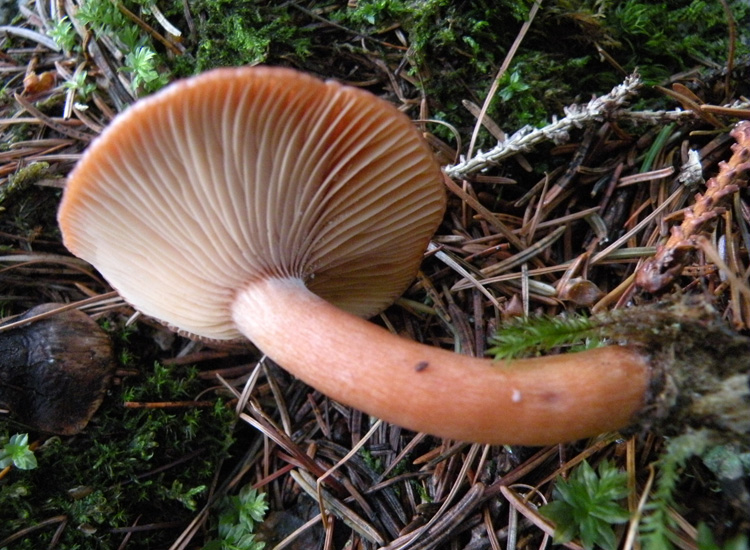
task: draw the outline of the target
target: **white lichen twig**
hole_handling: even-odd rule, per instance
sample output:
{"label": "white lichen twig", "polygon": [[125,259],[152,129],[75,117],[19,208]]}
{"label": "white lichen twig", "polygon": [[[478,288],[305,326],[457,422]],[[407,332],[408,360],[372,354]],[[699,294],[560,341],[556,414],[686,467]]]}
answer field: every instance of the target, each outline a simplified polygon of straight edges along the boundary
{"label": "white lichen twig", "polygon": [[640,76],[636,73],[629,76],[608,94],[591,100],[585,105],[572,105],[565,108],[565,116],[542,128],[533,128],[529,126],[522,128],[487,152],[479,152],[470,159],[455,165],[445,167],[445,174],[454,179],[461,179],[484,169],[520,152],[525,152],[545,141],[552,141],[556,143],[562,143],[568,140],[570,129],[582,127],[592,121],[600,121],[608,114],[622,107],[641,85]]}

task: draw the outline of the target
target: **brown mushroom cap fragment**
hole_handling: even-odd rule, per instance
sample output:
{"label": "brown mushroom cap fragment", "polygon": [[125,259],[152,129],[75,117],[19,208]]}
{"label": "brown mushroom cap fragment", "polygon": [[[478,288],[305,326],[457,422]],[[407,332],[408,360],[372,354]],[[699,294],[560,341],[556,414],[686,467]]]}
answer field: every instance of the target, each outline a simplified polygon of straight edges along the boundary
{"label": "brown mushroom cap fragment", "polygon": [[230,316],[236,292],[252,281],[272,276],[299,278],[316,294],[357,316],[372,316],[393,302],[412,280],[427,244],[442,217],[445,202],[439,166],[412,123],[393,106],[364,91],[281,68],[257,67],[215,70],[175,84],[128,109],[93,143],[69,178],[59,216],[66,246],[75,254],[95,265],[117,291],[137,309],[191,334],[211,339],[241,338]]}
{"label": "brown mushroom cap fragment", "polygon": [[[81,432],[101,403],[116,367],[112,345],[108,335],[86,314],[78,310],[67,310],[43,319],[0,332],[0,407],[8,407],[15,419],[34,429],[50,433],[69,435]],[[59,308],[63,304],[44,304],[31,309],[13,321],[21,321]]]}

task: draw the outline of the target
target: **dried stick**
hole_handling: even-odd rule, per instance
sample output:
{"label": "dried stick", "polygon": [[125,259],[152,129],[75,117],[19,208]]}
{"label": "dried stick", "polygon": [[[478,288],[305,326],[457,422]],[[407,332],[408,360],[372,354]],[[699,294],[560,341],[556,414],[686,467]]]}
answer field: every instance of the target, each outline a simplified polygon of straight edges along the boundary
{"label": "dried stick", "polygon": [[711,221],[726,210],[721,203],[747,183],[747,174],[750,169],[750,121],[741,121],[729,134],[737,141],[732,146],[732,155],[728,162],[719,162],[719,173],[707,181],[705,195],[697,194],[695,204],[685,210],[682,225],[671,227],[671,234],[667,242],[658,247],[656,255],[645,262],[636,275],[636,284],[644,290],[654,293],[659,291],[675,280],[680,274],[690,259],[690,254],[695,247],[695,238],[707,222]]}
{"label": "dried stick", "polygon": [[444,169],[449,178],[462,179],[471,174],[482,170],[520,152],[529,150],[540,143],[551,140],[557,143],[567,141],[569,131],[574,128],[579,128],[592,121],[601,119],[607,114],[621,108],[640,86],[641,80],[639,74],[634,74],[627,77],[624,82],[615,87],[611,92],[601,97],[592,99],[587,105],[571,105],[565,109],[565,117],[541,128],[524,127],[489,151],[485,152],[480,151],[470,159],[455,165],[448,166]]}

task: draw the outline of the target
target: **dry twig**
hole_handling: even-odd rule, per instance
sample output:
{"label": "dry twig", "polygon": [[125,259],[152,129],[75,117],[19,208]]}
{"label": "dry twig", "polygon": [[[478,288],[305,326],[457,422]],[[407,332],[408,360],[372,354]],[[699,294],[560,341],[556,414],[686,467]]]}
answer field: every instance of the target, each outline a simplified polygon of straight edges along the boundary
{"label": "dry twig", "polygon": [[747,173],[750,169],[750,122],[744,121],[737,124],[730,134],[737,141],[732,147],[733,154],[729,161],[719,163],[719,174],[708,180],[705,194],[697,194],[695,204],[684,211],[684,217],[681,225],[672,227],[669,239],[658,248],[656,255],[644,263],[638,272],[636,278],[636,284],[645,290],[654,293],[659,292],[676,279],[690,260],[690,254],[695,247],[695,238],[708,222],[714,219],[724,211],[723,202],[747,183]]}
{"label": "dry twig", "polygon": [[556,143],[567,141],[569,137],[568,133],[573,129],[582,127],[594,121],[599,121],[609,113],[619,109],[628,101],[641,85],[641,78],[637,73],[629,76],[609,93],[601,97],[592,99],[587,105],[572,105],[565,110],[565,117],[539,129],[524,127],[489,151],[485,152],[479,152],[470,159],[455,165],[446,167],[445,171],[448,176],[455,179],[463,179],[469,175],[482,170],[520,152],[528,151],[538,144],[551,140]]}

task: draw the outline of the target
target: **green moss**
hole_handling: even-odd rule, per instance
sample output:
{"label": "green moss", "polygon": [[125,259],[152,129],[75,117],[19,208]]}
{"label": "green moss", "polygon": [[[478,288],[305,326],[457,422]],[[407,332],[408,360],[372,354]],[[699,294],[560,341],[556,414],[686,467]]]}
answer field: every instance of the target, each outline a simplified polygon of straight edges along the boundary
{"label": "green moss", "polygon": [[[168,401],[192,399],[203,387],[194,369],[171,369],[157,363],[141,377],[127,378],[122,386],[114,388],[88,428],[73,438],[48,438],[36,452],[39,468],[28,471],[14,470],[0,482],[0,539],[54,516],[65,514],[69,521],[56,548],[117,548],[122,542],[122,534],[112,533],[111,529],[135,524],[188,522],[199,505],[204,503],[218,463],[227,456],[234,419],[234,413],[219,400],[213,408],[135,409],[122,407],[122,402],[131,398],[147,401]],[[167,528],[133,534],[132,543],[137,547],[166,547],[175,539],[176,531]],[[12,545],[13,550],[49,547],[57,525],[31,533]]]}
{"label": "green moss", "polygon": [[[34,185],[40,180],[49,176],[49,165],[44,162],[33,162],[11,175],[6,184],[0,187],[0,232],[22,236],[25,240],[26,246],[37,250],[36,241],[49,241],[58,239],[56,216],[59,199],[59,189]],[[33,286],[33,278],[26,277],[25,285]],[[10,248],[16,247],[18,243],[7,241]],[[12,280],[14,274],[10,272],[8,281]]]}
{"label": "green moss", "polygon": [[50,165],[45,162],[33,162],[22,168],[8,178],[8,183],[0,188],[0,205],[15,194],[20,193],[25,190],[31,185],[45,176]]}
{"label": "green moss", "polygon": [[[619,4],[608,15],[608,24],[621,40],[623,53],[630,55],[626,63],[646,58],[652,58],[654,67],[662,70],[661,78],[671,75],[675,67],[685,68],[698,60],[721,61],[726,55],[728,30],[726,15],[720,3],[701,0],[660,2],[656,3],[630,0]],[[745,21],[748,14],[748,5],[735,1],[732,6],[735,18]]]}
{"label": "green moss", "polygon": [[[357,27],[369,26],[376,30],[382,26],[389,26],[392,22],[412,18],[416,10],[409,6],[407,2],[400,0],[366,0],[356,3],[356,7],[345,10],[333,11],[333,19],[351,24]],[[421,7],[426,10],[430,10],[432,5],[438,3],[433,0],[426,0]],[[445,0],[438,0],[444,4]]]}
{"label": "green moss", "polygon": [[[410,74],[419,89],[402,89],[403,94],[415,98],[422,94],[427,98],[432,116],[455,125],[464,136],[475,126],[473,116],[462,106],[462,99],[482,104],[501,64],[529,13],[532,2],[511,0],[462,2],[451,0],[359,0],[353,8],[343,2],[313,3],[305,6],[277,1],[196,0],[190,3],[191,26],[185,18],[183,1],[159,0],[157,6],[178,29],[195,31],[183,36],[184,55],[171,54],[127,20],[111,3],[84,2],[78,16],[98,34],[113,30],[131,62],[123,69],[149,93],[166,81],[153,75],[187,76],[219,66],[253,65],[258,63],[291,65],[325,76],[365,81],[382,72],[374,60],[385,61],[391,71],[397,66]],[[559,0],[543,4],[500,86],[500,94],[493,99],[487,114],[509,132],[527,124],[540,125],[561,113],[564,106],[608,92],[624,76],[601,55],[603,51],[627,72],[638,68],[648,84],[665,82],[671,75],[698,66],[724,65],[728,50],[728,19],[720,3],[703,0],[675,0],[653,3],[644,0],[596,1]],[[729,2],[740,35],[738,55],[747,51],[750,8],[740,0]],[[159,30],[145,0],[127,0],[121,4]],[[494,140],[485,134],[478,146],[490,145]],[[140,60],[135,58],[139,48],[148,48]]]}
{"label": "green moss", "polygon": [[[124,65],[118,69],[130,76],[132,92],[137,95],[144,95],[154,92],[168,83],[170,75],[166,68],[165,57],[156,54],[157,46],[151,36],[143,31],[140,26],[127,16],[125,10],[138,13],[142,11],[138,2],[101,2],[97,0],[84,0],[74,16],[98,37],[105,36],[112,41],[124,55]],[[58,42],[65,31],[59,27],[65,21],[61,21],[49,33]],[[75,49],[75,44],[69,40],[62,45],[66,50]],[[147,10],[142,15],[149,19]]]}
{"label": "green moss", "polygon": [[305,27],[299,12],[293,11],[290,7],[282,5],[237,2],[226,0],[200,0],[192,4],[193,15],[198,22],[195,55],[195,71],[200,72],[217,66],[233,66],[258,64],[288,56],[304,59],[309,54],[310,40],[310,29]]}
{"label": "green moss", "polygon": [[628,510],[621,506],[620,502],[628,495],[627,478],[626,472],[618,470],[614,463],[609,461],[601,462],[596,471],[585,461],[574,470],[568,479],[558,478],[553,493],[553,501],[541,507],[538,512],[555,523],[554,542],[560,544],[570,543],[574,538],[579,538],[584,549],[591,550],[596,547],[606,550],[614,550],[617,546],[617,538],[613,529],[614,525],[627,522],[629,518]]}
{"label": "green moss", "polygon": [[[728,50],[727,19],[721,4],[697,0],[677,0],[655,3],[634,1],[596,2],[559,1],[542,7],[501,83],[499,96],[494,99],[488,114],[509,131],[526,124],[542,125],[572,102],[587,100],[592,95],[605,93],[622,80],[622,75],[599,54],[600,47],[627,71],[639,70],[648,84],[665,82],[671,75],[704,63],[724,64]],[[414,65],[413,72],[419,79],[435,113],[467,133],[473,125],[473,119],[459,103],[462,98],[482,103],[499,67],[528,13],[531,2],[474,2],[470,4],[441,0],[410,2],[395,0],[362,0],[356,10],[332,12],[329,17],[346,24],[353,29],[376,35],[396,25],[408,35]],[[732,2],[732,8],[739,32],[747,37],[750,19],[746,3]]]}

